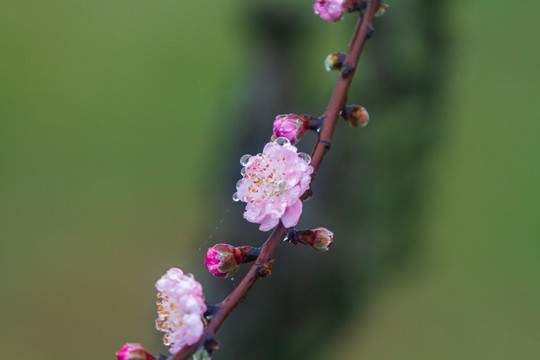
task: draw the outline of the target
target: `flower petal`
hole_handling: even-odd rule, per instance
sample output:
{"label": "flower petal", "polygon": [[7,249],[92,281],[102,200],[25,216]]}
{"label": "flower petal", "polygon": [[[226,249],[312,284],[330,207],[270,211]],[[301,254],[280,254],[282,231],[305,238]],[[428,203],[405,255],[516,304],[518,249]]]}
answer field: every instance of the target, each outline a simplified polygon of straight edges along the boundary
{"label": "flower petal", "polygon": [[295,226],[298,223],[300,215],[301,215],[303,206],[302,201],[298,199],[298,200],[286,209],[284,214],[281,219],[282,222],[285,227],[288,228]]}

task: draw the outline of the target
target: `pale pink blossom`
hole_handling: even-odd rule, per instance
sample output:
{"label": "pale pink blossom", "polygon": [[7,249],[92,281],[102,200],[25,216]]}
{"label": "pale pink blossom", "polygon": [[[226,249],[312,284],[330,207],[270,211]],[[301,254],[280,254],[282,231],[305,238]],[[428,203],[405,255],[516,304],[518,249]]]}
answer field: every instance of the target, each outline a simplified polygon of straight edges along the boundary
{"label": "pale pink blossom", "polygon": [[141,344],[137,343],[126,343],[116,354],[118,360],[155,360],[154,356],[146,352],[145,348]]}
{"label": "pale pink blossom", "polygon": [[297,142],[304,134],[308,128],[308,122],[298,115],[294,114],[284,114],[276,116],[273,126],[273,138],[285,137],[293,144]]}
{"label": "pale pink blossom", "polygon": [[343,16],[344,10],[344,0],[316,0],[316,1],[313,7],[315,14],[317,15],[322,19],[326,21],[334,22],[338,20]]}
{"label": "pale pink blossom", "polygon": [[243,177],[237,184],[237,193],[233,194],[233,199],[242,201],[247,203],[243,218],[251,222],[260,224],[259,230],[264,231],[272,229],[281,221],[286,228],[295,226],[299,219],[302,209],[301,195],[309,188],[313,169],[309,164],[310,160],[309,155],[297,152],[297,148],[291,144],[286,138],[279,138],[265,145],[263,153],[255,156],[244,155],[241,160]]}
{"label": "pale pink blossom", "polygon": [[200,338],[203,332],[205,324],[203,315],[207,308],[205,302],[201,284],[194,279],[192,274],[185,275],[179,268],[172,268],[156,282],[156,287],[158,291],[158,317],[156,320],[156,328],[161,331],[165,332],[163,338],[165,345],[170,346],[170,351],[173,355],[186,345],[190,345],[196,343]]}

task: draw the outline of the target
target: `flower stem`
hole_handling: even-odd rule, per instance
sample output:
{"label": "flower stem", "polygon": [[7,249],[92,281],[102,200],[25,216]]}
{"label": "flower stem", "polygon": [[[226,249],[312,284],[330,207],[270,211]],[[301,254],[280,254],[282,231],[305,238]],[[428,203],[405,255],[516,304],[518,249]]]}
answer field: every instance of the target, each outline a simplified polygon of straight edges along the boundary
{"label": "flower stem", "polygon": [[[366,40],[370,37],[373,32],[372,20],[379,3],[377,0],[368,0],[366,8],[357,25],[348,49],[343,68],[337,81],[327,107],[323,115],[324,121],[316,144],[311,155],[311,165],[314,169],[312,176],[312,182],[330,146],[334,130],[341,111],[345,105],[350,85],[354,76],[354,72]],[[251,289],[260,277],[259,267],[269,264],[289,230],[280,223],[261,247],[260,255],[237,287],[220,303],[215,306],[219,309],[209,322],[201,338],[197,343],[185,347],[173,356],[171,360],[178,360],[185,359],[192,354],[209,338],[213,338],[230,313],[244,300]]]}

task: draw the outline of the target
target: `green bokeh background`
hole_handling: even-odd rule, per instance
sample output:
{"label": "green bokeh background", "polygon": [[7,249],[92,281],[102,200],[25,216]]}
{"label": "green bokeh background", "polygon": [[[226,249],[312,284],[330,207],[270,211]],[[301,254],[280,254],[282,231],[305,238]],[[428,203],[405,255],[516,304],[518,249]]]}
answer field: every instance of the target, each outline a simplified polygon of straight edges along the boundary
{"label": "green bokeh background", "polygon": [[[7,359],[111,359],[124,341],[142,342],[154,353],[166,351],[153,327],[156,279],[170,267],[181,265],[204,283],[209,301],[220,301],[219,279],[208,278],[201,263],[206,246],[236,236],[221,230],[241,215],[241,205],[229,206],[239,154],[259,152],[257,147],[238,148],[240,124],[270,130],[271,117],[243,119],[242,103],[250,98],[250,85],[257,77],[261,58],[254,55],[254,36],[246,19],[246,1],[188,2],[168,0],[20,1],[0,1],[0,348]],[[540,145],[540,114],[536,101],[540,91],[538,2],[526,1],[516,5],[501,0],[444,3],[441,7],[444,21],[437,26],[449,38],[444,44],[444,62],[429,64],[437,76],[438,96],[434,105],[437,131],[415,178],[421,190],[414,194],[419,206],[393,209],[414,219],[415,244],[404,262],[395,263],[373,277],[368,294],[362,294],[362,305],[324,333],[311,334],[318,358],[385,359],[540,359]],[[298,85],[300,93],[313,86],[321,99],[327,99],[335,75],[319,71],[324,54],[345,46],[354,25],[349,19],[338,25],[323,23],[311,14],[311,2],[303,0],[294,4],[274,3],[276,7],[293,6],[303,27],[314,30],[303,37],[306,55],[295,69],[313,83]],[[398,37],[414,55],[424,50],[404,30],[392,35],[407,11],[422,6],[421,0],[406,5],[395,0],[366,50],[385,38]],[[372,123],[363,130],[338,129],[335,146],[346,148],[349,142],[376,134],[383,143],[385,116],[400,117],[378,92],[379,115],[371,109]],[[313,105],[292,93],[289,109],[274,109],[262,100],[253,106],[269,106],[271,113],[322,111],[326,102],[315,99],[318,108],[294,110],[295,103]],[[234,347],[235,317],[230,320],[217,359],[224,358],[228,347]],[[369,82],[377,67],[367,60],[357,81]],[[327,158],[346,180],[349,163]],[[324,210],[324,202],[307,202],[306,216]],[[386,155],[404,151],[399,143],[385,143]],[[394,63],[405,70],[416,56],[405,56]],[[344,250],[349,239],[336,236],[336,254]],[[252,141],[260,147],[268,136],[265,132]],[[295,274],[281,274],[277,262],[276,276],[285,276],[294,284]],[[267,329],[260,323],[259,337],[264,341]],[[373,196],[385,202],[384,188]],[[265,239],[261,236],[248,242],[256,246]],[[247,351],[244,359],[263,358]],[[239,318],[249,299],[234,314]],[[316,291],[333,292],[331,284]],[[233,280],[224,285],[229,292],[235,284]],[[356,209],[342,209],[341,217]],[[352,191],[362,202],[362,191]],[[376,207],[361,212],[378,212]]]}

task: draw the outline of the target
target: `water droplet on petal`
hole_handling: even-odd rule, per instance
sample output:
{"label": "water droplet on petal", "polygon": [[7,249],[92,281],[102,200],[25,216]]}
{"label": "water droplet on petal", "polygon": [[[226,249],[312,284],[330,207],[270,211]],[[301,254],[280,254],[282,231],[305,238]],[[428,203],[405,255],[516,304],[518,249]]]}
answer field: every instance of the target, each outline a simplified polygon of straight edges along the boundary
{"label": "water droplet on petal", "polygon": [[306,153],[301,152],[297,154],[299,155],[298,156],[307,163],[309,164],[311,161],[311,156]]}
{"label": "water droplet on petal", "polygon": [[238,193],[234,193],[232,196],[232,200],[235,202],[238,202],[240,200],[237,194]]}
{"label": "water droplet on petal", "polygon": [[283,137],[280,137],[278,138],[274,141],[280,145],[290,144],[290,142],[287,138]]}
{"label": "water droplet on petal", "polygon": [[243,167],[240,172],[241,176],[245,176],[244,175],[246,171],[245,167],[244,169]]}
{"label": "water droplet on petal", "polygon": [[240,159],[240,163],[242,166],[246,166],[248,162],[251,157],[251,156],[252,155],[247,154],[243,155]]}
{"label": "water droplet on petal", "polygon": [[286,187],[287,182],[284,180],[282,180],[277,183],[278,188],[280,191],[284,191]]}
{"label": "water droplet on petal", "polygon": [[239,188],[242,181],[242,179],[240,179],[236,184],[236,189],[238,189]]}

